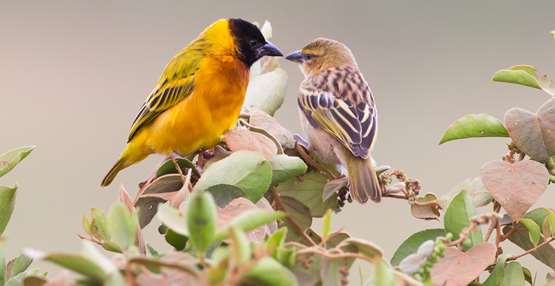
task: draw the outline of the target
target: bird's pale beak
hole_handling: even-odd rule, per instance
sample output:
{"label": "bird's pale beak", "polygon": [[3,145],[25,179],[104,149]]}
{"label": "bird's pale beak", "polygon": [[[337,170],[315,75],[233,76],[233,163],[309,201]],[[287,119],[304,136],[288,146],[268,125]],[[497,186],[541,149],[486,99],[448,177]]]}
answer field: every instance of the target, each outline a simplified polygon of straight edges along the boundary
{"label": "bird's pale beak", "polygon": [[286,57],[287,60],[298,63],[303,63],[303,62],[305,59],[305,57],[302,51],[298,50],[290,54]]}
{"label": "bird's pale beak", "polygon": [[266,42],[266,44],[265,44],[256,50],[257,56],[257,58],[260,58],[264,56],[276,56],[280,57],[283,56],[283,55],[279,49],[274,44],[270,42]]}

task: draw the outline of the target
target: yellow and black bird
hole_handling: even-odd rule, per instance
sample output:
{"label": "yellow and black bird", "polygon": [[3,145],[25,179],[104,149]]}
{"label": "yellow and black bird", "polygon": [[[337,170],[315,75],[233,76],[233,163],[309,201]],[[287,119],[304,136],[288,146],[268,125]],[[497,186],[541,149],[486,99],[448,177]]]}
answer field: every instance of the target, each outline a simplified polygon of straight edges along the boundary
{"label": "yellow and black bird", "polygon": [[263,56],[283,56],[278,48],[271,43],[266,41],[258,28],[250,22],[240,19],[221,19],[210,25],[194,40],[173,57],[164,70],[153,91],[149,94],[134,121],[128,137],[128,142],[119,159],[102,181],[101,186],[109,186],[119,171],[142,160],[152,153],[170,155],[175,152],[184,155],[205,148],[209,148],[219,143],[224,132],[234,127],[241,111],[248,83],[250,66]]}
{"label": "yellow and black bird", "polygon": [[339,165],[347,172],[350,194],[357,202],[364,203],[370,199],[376,202],[381,201],[381,187],[376,174],[370,152],[377,134],[377,110],[371,90],[360,71],[351,50],[345,45],[337,41],[323,38],[318,38],[307,45],[302,49],[287,56],[286,59],[300,64],[305,77],[300,86],[300,94],[297,101],[301,112],[301,122],[308,136],[310,147],[324,162]]}

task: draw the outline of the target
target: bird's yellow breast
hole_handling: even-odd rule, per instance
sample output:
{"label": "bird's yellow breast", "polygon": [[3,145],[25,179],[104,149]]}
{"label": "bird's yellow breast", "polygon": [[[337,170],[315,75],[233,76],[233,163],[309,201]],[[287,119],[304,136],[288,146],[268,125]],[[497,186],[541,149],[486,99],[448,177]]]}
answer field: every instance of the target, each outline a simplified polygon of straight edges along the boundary
{"label": "bird's yellow breast", "polygon": [[202,148],[210,148],[219,142],[224,132],[235,126],[243,104],[248,81],[248,69],[243,63],[231,56],[220,56],[216,57],[207,57],[202,60],[199,69],[195,75],[194,90],[191,95],[175,106],[169,109],[159,116],[150,126],[146,127],[140,136],[144,138],[146,145],[154,152],[165,154],[176,152],[183,154],[188,154]]}

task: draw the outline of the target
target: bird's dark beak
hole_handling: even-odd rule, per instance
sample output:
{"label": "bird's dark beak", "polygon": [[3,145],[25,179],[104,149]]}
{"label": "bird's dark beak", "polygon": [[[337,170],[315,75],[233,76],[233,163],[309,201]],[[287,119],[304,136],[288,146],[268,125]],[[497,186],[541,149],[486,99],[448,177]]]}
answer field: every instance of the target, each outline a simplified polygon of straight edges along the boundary
{"label": "bird's dark beak", "polygon": [[303,63],[303,62],[305,59],[305,57],[302,51],[298,50],[290,54],[286,57],[287,60],[298,63]]}
{"label": "bird's dark beak", "polygon": [[260,58],[264,56],[279,56],[279,57],[283,56],[283,55],[279,49],[274,44],[270,42],[266,42],[266,44],[265,44],[256,50],[257,58]]}

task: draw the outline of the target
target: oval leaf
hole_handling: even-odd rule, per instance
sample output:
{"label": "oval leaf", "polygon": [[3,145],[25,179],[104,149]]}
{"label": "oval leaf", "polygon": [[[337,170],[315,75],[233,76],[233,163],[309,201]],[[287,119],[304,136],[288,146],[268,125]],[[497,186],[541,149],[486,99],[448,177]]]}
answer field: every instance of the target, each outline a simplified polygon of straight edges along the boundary
{"label": "oval leaf", "polygon": [[391,260],[391,264],[394,266],[398,266],[401,261],[406,257],[411,254],[415,253],[420,245],[426,241],[430,240],[434,240],[438,237],[445,235],[445,230],[441,229],[428,229],[413,234],[406,239],[398,248],[394,254]]}
{"label": "oval leaf", "polygon": [[272,175],[272,169],[270,163],[264,159],[261,155],[255,152],[247,151],[238,151],[219,161],[212,164],[208,168],[203,174],[195,186],[196,190],[201,191],[206,190],[212,186],[221,185],[232,185],[241,189],[249,200],[256,202],[263,196],[270,186]]}
{"label": "oval leaf", "polygon": [[230,228],[234,227],[245,232],[248,232],[262,226],[273,222],[284,217],[286,215],[281,212],[266,211],[260,210],[250,210],[242,213],[231,220],[226,227],[221,230],[217,232],[214,239],[215,241],[222,240],[228,237]]}
{"label": "oval leaf", "polygon": [[506,286],[520,286],[525,285],[525,278],[524,274],[523,269],[519,263],[517,262],[511,262],[506,265],[501,285]]}
{"label": "oval leaf", "polygon": [[17,186],[11,187],[0,186],[0,236],[4,231],[8,224],[14,209]]}
{"label": "oval leaf", "polygon": [[258,261],[256,265],[248,271],[242,275],[241,281],[238,283],[241,285],[276,286],[292,286],[299,285],[295,275],[271,257],[264,257]]}
{"label": "oval leaf", "polygon": [[468,114],[458,119],[451,124],[445,132],[439,144],[442,144],[449,141],[468,138],[479,137],[508,137],[509,135],[503,124],[499,119],[487,114]]}
{"label": "oval leaf", "polygon": [[322,217],[328,209],[335,209],[337,206],[337,194],[332,194],[325,202],[323,199],[323,191],[328,179],[323,175],[317,172],[312,171],[300,177],[294,177],[276,186],[277,192],[282,196],[293,198],[308,207],[311,216],[316,217]]}
{"label": "oval leaf", "polygon": [[171,229],[178,234],[185,236],[189,236],[188,230],[185,217],[180,214],[178,210],[166,204],[160,206],[158,211],[157,216],[164,225]]}
{"label": "oval leaf", "polygon": [[550,80],[546,76],[538,77],[535,67],[527,65],[517,65],[519,66],[514,66],[508,69],[503,69],[496,72],[491,80],[498,82],[503,82],[521,85],[543,90],[547,93],[551,95],[555,95],[555,91]]}
{"label": "oval leaf", "polygon": [[[453,234],[454,239],[457,239],[464,228],[470,225],[470,219],[476,215],[476,211],[472,199],[468,195],[466,191],[461,191],[451,202],[444,216],[444,223],[445,231]],[[483,240],[481,231],[478,227],[478,229],[470,233],[469,238],[471,245],[469,246],[474,246],[480,244]]]}
{"label": "oval leaf", "polygon": [[204,252],[213,241],[216,229],[216,205],[210,193],[206,192],[198,192],[191,198],[186,211],[186,220],[191,242],[198,251]]}
{"label": "oval leaf", "polygon": [[519,223],[525,226],[529,233],[529,237],[531,242],[535,247],[539,243],[540,237],[540,227],[536,224],[534,220],[525,218],[521,219],[520,219]]}
{"label": "oval leaf", "polygon": [[11,150],[5,153],[0,155],[0,178],[12,170],[15,166],[29,155],[33,150],[36,146],[26,146]]}
{"label": "oval leaf", "polygon": [[106,218],[106,226],[111,240],[117,244],[121,250],[125,250],[134,245],[137,237],[135,236],[137,235],[138,221],[136,215],[131,214],[126,206],[121,203],[115,203],[110,209],[108,214]]}
{"label": "oval leaf", "polygon": [[280,154],[273,157],[270,162],[272,167],[272,184],[275,185],[283,182],[294,177],[297,177],[307,172],[307,166],[302,159],[298,157],[290,156],[284,154]]}

